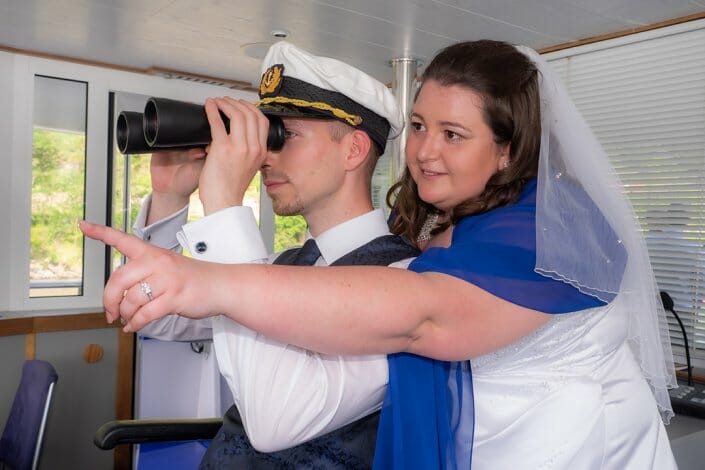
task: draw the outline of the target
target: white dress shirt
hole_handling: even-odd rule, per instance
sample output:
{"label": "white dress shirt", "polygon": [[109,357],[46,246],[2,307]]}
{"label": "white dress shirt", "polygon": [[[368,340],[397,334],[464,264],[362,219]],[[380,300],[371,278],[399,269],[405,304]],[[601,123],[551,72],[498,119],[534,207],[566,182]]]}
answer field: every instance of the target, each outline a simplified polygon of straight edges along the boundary
{"label": "white dress shirt", "polygon": [[[195,321],[176,316],[169,316],[144,328],[140,333],[161,339],[174,340],[204,339],[212,335],[220,371],[231,389],[247,433],[254,447],[261,451],[270,452],[291,447],[344,426],[380,408],[388,378],[386,356],[336,356],[320,354],[270,339],[244,327],[224,316],[218,316],[208,320]],[[144,228],[146,199],[134,228],[135,234],[167,248],[177,249],[176,239],[197,259],[225,263],[271,262],[276,256],[268,257],[252,211],[249,207],[231,207],[184,225],[183,230],[177,233],[179,227],[186,222],[186,208],[169,218]],[[382,210],[374,210],[330,229],[316,238],[321,254],[315,265],[325,266],[375,238],[389,233]],[[272,286],[272,293],[276,296],[276,286]]]}

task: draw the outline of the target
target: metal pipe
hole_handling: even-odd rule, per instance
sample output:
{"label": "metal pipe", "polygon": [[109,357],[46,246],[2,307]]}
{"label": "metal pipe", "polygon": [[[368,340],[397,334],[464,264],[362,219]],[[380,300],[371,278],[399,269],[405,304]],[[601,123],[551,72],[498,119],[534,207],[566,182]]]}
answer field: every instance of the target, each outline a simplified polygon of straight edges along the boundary
{"label": "metal pipe", "polygon": [[393,70],[392,91],[396,97],[406,124],[400,135],[396,139],[392,141],[391,166],[390,176],[392,182],[396,181],[400,178],[405,167],[405,147],[408,130],[408,118],[411,108],[414,95],[416,91],[416,77],[419,60],[412,58],[397,58],[390,61]]}

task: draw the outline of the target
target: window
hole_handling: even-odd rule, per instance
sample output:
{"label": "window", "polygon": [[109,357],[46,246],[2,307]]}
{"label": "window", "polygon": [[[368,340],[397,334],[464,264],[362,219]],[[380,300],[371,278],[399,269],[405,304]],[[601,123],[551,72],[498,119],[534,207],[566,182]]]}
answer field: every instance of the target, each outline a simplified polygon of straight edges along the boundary
{"label": "window", "polygon": [[394,175],[392,175],[392,167],[391,154],[392,145],[389,141],[384,154],[380,156],[373,174],[371,191],[373,206],[377,209],[382,209],[387,216],[390,210],[386,202],[387,192],[394,182]]}
{"label": "window", "polygon": [[[116,192],[121,202],[122,195],[113,184],[113,172],[121,182],[131,177],[135,187],[128,212],[117,216],[129,220],[137,209],[148,168],[148,158],[134,156],[127,166],[117,167],[128,159],[113,163],[109,142],[112,134],[110,95],[120,93],[138,96],[159,96],[201,103],[208,97],[226,95],[253,100],[256,96],[253,92],[226,89],[220,86],[152,76],[0,51],[0,131],[0,138],[6,144],[0,155],[3,166],[0,176],[0,219],[7,222],[0,225],[0,318],[100,312],[102,308],[102,296],[106,272],[112,267],[103,244],[82,237],[75,223],[82,219],[99,223],[111,223],[113,206],[108,204]],[[274,217],[265,208],[261,217],[265,224],[263,231],[271,244]]]}
{"label": "window", "polygon": [[[659,288],[668,292],[674,300],[676,310],[685,324],[693,358],[705,359],[705,23],[693,22],[605,43],[546,55],[563,78],[570,94],[606,150],[623,183],[643,230]],[[674,354],[684,356],[682,334],[675,319],[668,314]]]}
{"label": "window", "polygon": [[36,75],[34,81],[34,100],[32,150],[32,183],[30,249],[30,297],[65,296],[76,296],[82,294],[83,262],[83,243],[81,235],[76,229],[76,222],[84,217],[86,142],[87,83]]}
{"label": "window", "polygon": [[275,215],[274,253],[277,253],[291,247],[303,244],[307,229],[307,225],[305,219],[301,216],[281,216]]}

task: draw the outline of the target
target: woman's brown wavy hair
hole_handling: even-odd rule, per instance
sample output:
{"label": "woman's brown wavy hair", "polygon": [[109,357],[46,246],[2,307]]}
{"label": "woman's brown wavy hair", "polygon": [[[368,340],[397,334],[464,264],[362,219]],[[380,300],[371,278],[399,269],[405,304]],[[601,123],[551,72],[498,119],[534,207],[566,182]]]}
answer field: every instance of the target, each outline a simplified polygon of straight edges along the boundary
{"label": "woman's brown wavy hair", "polygon": [[[484,120],[493,133],[496,144],[510,144],[509,166],[493,175],[488,181],[484,190],[479,196],[466,200],[454,207],[448,215],[448,221],[435,229],[435,234],[468,215],[477,214],[515,202],[529,179],[537,175],[541,134],[538,72],[532,61],[510,44],[496,41],[481,40],[457,43],[440,51],[426,68],[422,76],[420,90],[427,81],[433,80],[444,86],[460,85],[483,96]],[[405,236],[414,244],[428,215],[440,211],[420,199],[416,184],[406,168],[401,179],[391,187],[387,195],[387,204],[394,209],[395,216],[391,224],[391,232]]]}

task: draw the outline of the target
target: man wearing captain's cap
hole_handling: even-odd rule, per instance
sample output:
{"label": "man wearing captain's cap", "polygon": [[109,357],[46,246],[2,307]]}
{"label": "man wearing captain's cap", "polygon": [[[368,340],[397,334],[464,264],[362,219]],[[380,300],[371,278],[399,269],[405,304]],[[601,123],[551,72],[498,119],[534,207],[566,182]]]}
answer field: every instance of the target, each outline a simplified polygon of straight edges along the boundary
{"label": "man wearing captain's cap", "polygon": [[[312,55],[284,41],[272,46],[264,60],[257,105],[222,97],[206,102],[213,139],[205,162],[184,156],[154,154],[153,158],[181,158],[184,166],[197,167],[190,185],[175,185],[169,190],[156,191],[146,200],[134,232],[153,241],[170,239],[166,234],[181,229],[177,235],[180,244],[198,259],[228,263],[258,262],[327,265],[372,264],[385,265],[417,255],[416,249],[389,233],[382,210],[373,210],[370,191],[373,169],[389,138],[398,135],[404,122],[394,97],[385,85],[341,61]],[[387,362],[384,356],[344,357],[319,354],[272,340],[249,330],[224,317],[198,321],[170,315],[144,328],[141,333],[162,339],[195,340],[213,337],[217,361],[236,402],[200,464],[202,469],[243,468],[371,468],[379,410],[387,382]],[[251,209],[241,206],[245,190],[258,168],[275,212],[280,215],[303,215],[308,225],[306,249],[294,249],[268,257]],[[286,129],[286,140],[281,152],[264,151],[268,124],[262,113],[282,116]],[[171,215],[175,199],[186,201],[198,184],[206,217],[184,225],[187,207]],[[217,111],[229,117],[231,129],[225,129]],[[151,219],[152,214],[170,214],[161,220]],[[154,174],[156,165],[152,164],[153,181],[167,179]],[[310,247],[314,254],[305,261]]]}

